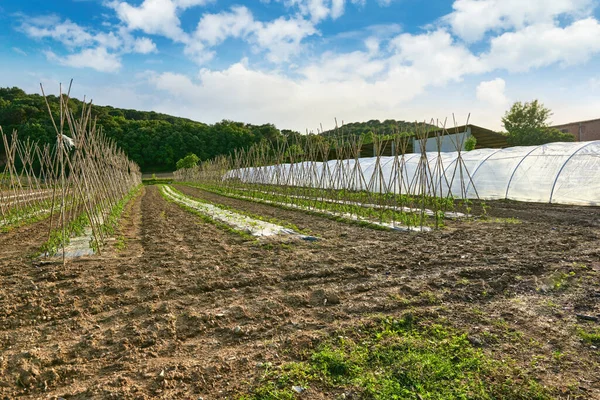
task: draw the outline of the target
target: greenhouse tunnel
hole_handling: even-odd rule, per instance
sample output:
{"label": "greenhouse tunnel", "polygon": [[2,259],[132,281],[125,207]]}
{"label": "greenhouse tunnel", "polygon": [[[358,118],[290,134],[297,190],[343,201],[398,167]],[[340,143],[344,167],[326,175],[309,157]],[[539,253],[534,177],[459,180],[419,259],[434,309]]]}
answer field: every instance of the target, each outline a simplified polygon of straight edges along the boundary
{"label": "greenhouse tunnel", "polygon": [[[553,143],[536,146],[513,147],[501,149],[483,149],[461,152],[461,162],[456,152],[427,153],[427,162],[422,162],[420,154],[413,153],[395,157],[380,157],[378,169],[377,157],[360,158],[357,166],[355,159],[341,160],[331,160],[326,163],[308,162],[229,171],[228,177],[236,177],[247,182],[255,182],[340,189],[383,191],[384,185],[389,192],[418,194],[426,191],[428,195],[446,196],[450,194],[459,198],[463,192],[471,199],[497,200],[504,199],[533,202],[596,206],[600,206],[600,140],[591,142]],[[393,179],[401,175],[403,179]]]}

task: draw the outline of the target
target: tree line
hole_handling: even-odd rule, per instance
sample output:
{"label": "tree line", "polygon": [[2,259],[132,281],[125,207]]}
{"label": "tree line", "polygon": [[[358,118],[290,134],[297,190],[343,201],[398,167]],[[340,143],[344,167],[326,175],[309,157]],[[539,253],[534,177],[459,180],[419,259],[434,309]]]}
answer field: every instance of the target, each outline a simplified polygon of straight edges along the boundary
{"label": "tree line", "polygon": [[[195,154],[199,160],[208,160],[220,155],[230,154],[236,149],[248,148],[254,144],[265,140],[274,142],[283,136],[288,137],[288,143],[301,142],[308,136],[292,130],[279,130],[272,124],[255,125],[225,120],[212,125],[159,113],[116,108],[109,106],[93,106],[93,113],[106,136],[113,139],[122,150],[146,172],[172,171],[176,169],[177,162],[189,154]],[[55,142],[56,138],[55,131],[48,113],[45,98],[37,94],[28,94],[18,88],[0,88],[0,125],[6,133],[17,130],[21,139],[29,138],[42,144]],[[529,103],[515,103],[503,118],[509,145],[523,145],[540,144],[556,141],[573,141],[574,137],[548,127],[548,119],[552,112],[536,100]],[[360,136],[363,143],[371,143],[374,135],[391,136],[395,134],[413,134],[415,127],[414,123],[389,119],[384,121],[374,120],[344,124],[342,128],[317,132],[323,141],[341,137],[348,140]],[[54,116],[59,116],[59,102],[57,97],[51,95],[47,98]],[[82,109],[82,101],[71,99],[70,104],[75,114]],[[0,144],[0,154],[4,154],[1,142]]]}
{"label": "tree line", "polygon": [[[233,149],[248,147],[262,140],[275,140],[283,133],[272,124],[254,125],[225,120],[212,125],[159,113],[116,108],[108,106],[93,106],[93,113],[106,136],[113,139],[120,148],[146,172],[173,171],[177,161],[189,153],[195,153],[202,161],[223,154],[229,154]],[[6,133],[17,130],[20,138],[24,140],[29,138],[42,144],[56,142],[56,136],[44,97],[36,94],[27,94],[19,88],[0,88],[0,125]],[[48,100],[55,119],[59,116],[59,97],[49,95]],[[83,104],[78,99],[70,99],[70,104],[76,116]],[[292,131],[282,131],[288,134]]]}

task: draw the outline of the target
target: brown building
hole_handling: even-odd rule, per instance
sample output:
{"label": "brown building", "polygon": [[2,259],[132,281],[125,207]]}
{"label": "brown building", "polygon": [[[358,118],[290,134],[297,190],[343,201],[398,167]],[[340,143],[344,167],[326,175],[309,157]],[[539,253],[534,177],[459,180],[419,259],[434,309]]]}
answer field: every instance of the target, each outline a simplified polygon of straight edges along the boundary
{"label": "brown building", "polygon": [[576,141],[589,141],[600,140],[600,119],[594,119],[596,120],[591,120],[576,122],[560,125],[553,126],[553,128],[559,129],[562,133],[569,133],[574,136]]}

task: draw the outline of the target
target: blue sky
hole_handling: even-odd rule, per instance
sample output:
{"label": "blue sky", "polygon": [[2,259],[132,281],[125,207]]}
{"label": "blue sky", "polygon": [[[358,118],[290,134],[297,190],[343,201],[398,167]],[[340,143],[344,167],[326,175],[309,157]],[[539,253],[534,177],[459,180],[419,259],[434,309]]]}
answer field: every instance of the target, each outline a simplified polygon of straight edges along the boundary
{"label": "blue sky", "polygon": [[246,1],[224,0],[0,0],[0,86],[19,86],[29,92],[39,92],[40,81],[49,92],[57,92],[58,84],[74,78],[74,96],[94,99],[94,103],[163,112],[208,122],[230,119],[254,123],[275,123],[278,127],[302,130],[333,126],[335,118],[347,122],[373,119],[442,120],[455,116],[459,124],[467,121],[494,129],[501,129],[500,118],[513,101],[539,99],[554,111],[553,121],[559,123],[600,117],[600,8],[597,0],[262,0]]}

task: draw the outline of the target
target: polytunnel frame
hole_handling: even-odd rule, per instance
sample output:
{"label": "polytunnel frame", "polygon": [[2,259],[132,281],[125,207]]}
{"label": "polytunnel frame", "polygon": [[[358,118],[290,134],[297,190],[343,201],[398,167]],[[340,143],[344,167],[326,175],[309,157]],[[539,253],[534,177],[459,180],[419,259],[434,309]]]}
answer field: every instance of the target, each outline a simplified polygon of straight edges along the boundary
{"label": "polytunnel frame", "polygon": [[554,181],[550,195],[549,203],[551,204],[554,196],[554,193],[557,182],[562,172],[565,167],[571,160],[575,155],[588,146],[589,146],[596,143],[596,141],[592,141],[586,143],[573,152],[564,163],[558,172]]}
{"label": "polytunnel frame", "polygon": [[[558,180],[564,168],[575,155],[583,149],[588,146],[597,142],[595,140],[590,142],[585,142],[570,155],[565,161],[559,170],[554,180],[548,201],[550,205],[554,196],[555,187]],[[507,184],[505,195],[505,199],[508,199],[508,195],[510,188],[512,182],[517,170],[521,166],[525,159],[531,155],[535,151],[550,143],[540,145],[536,146],[523,157],[515,167],[512,172],[509,180]],[[481,165],[491,156],[490,154],[480,165]],[[491,155],[495,154],[502,149],[500,149]]]}
{"label": "polytunnel frame", "polygon": [[524,156],[523,157],[518,163],[513,170],[507,184],[505,195],[504,199],[508,199],[508,195],[510,188],[510,186],[516,172],[526,158],[532,153],[543,146],[544,145],[539,145],[535,147]]}
{"label": "polytunnel frame", "polygon": [[477,173],[483,164],[490,158],[494,155],[498,153],[502,150],[504,149],[500,148],[490,154],[482,160],[479,163],[475,169],[467,186],[465,193],[468,194],[471,187],[472,186],[476,189],[476,188],[473,183],[474,180]]}

